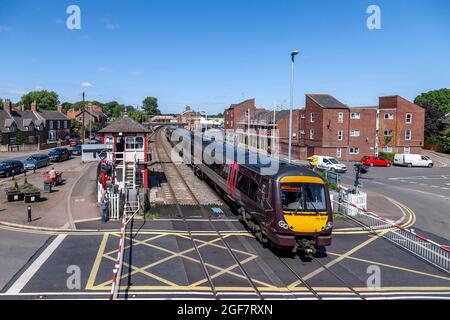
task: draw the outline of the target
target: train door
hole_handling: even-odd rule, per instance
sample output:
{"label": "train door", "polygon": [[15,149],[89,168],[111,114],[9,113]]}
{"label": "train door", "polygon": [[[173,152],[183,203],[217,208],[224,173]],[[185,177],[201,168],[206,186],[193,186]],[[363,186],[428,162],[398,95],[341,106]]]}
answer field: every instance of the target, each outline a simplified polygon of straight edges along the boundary
{"label": "train door", "polygon": [[227,177],[228,192],[230,196],[234,198],[236,189],[236,180],[239,167],[238,163],[234,163],[229,166],[228,179]]}

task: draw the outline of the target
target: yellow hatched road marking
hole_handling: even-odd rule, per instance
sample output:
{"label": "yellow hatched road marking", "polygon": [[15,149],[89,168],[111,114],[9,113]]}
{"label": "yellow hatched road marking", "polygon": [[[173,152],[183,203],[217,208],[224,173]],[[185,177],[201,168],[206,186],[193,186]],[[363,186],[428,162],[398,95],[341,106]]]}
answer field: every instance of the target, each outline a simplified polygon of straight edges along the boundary
{"label": "yellow hatched road marking", "polygon": [[[364,262],[373,265],[383,266],[389,268],[395,269],[408,272],[427,276],[439,279],[450,281],[450,277],[441,276],[425,272],[423,272],[407,268],[397,266],[379,262],[375,261],[358,258],[356,257],[348,256],[344,258],[346,259],[355,260],[355,261]],[[331,252],[327,252],[327,254],[339,257],[343,255],[335,253]]]}

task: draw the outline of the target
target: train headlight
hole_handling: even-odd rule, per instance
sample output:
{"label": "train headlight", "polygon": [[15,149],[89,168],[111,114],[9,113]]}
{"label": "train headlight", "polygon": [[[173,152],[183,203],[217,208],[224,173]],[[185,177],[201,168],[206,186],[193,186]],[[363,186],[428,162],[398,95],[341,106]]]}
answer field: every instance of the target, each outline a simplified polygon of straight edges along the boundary
{"label": "train headlight", "polygon": [[286,222],[282,220],[280,220],[278,224],[280,227],[286,230],[289,228],[288,224]]}
{"label": "train headlight", "polygon": [[330,221],[328,223],[327,221],[326,227],[325,225],[326,230],[332,229],[333,227],[333,223],[334,222]]}

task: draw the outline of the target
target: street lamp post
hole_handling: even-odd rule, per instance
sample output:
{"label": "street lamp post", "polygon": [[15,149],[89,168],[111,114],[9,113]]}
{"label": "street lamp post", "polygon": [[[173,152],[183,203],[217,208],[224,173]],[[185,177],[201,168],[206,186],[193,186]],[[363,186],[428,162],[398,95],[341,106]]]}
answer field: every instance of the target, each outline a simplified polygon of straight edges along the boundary
{"label": "street lamp post", "polygon": [[300,52],[297,50],[295,50],[291,52],[291,82],[290,103],[289,124],[289,130],[288,151],[288,162],[291,163],[292,136],[292,123],[293,109],[294,89],[294,57]]}

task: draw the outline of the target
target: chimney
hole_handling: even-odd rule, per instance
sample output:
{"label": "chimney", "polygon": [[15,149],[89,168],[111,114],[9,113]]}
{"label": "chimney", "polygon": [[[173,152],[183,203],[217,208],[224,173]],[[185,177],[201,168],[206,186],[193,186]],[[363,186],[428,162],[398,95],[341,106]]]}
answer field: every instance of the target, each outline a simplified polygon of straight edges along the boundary
{"label": "chimney", "polygon": [[61,113],[62,113],[62,106],[63,105],[59,104],[57,106],[57,111]]}
{"label": "chimney", "polygon": [[37,110],[37,105],[36,101],[33,101],[31,104],[31,111],[36,112]]}
{"label": "chimney", "polygon": [[10,113],[11,113],[11,109],[12,105],[10,100],[9,99],[5,99],[3,102],[3,108],[5,112]]}

